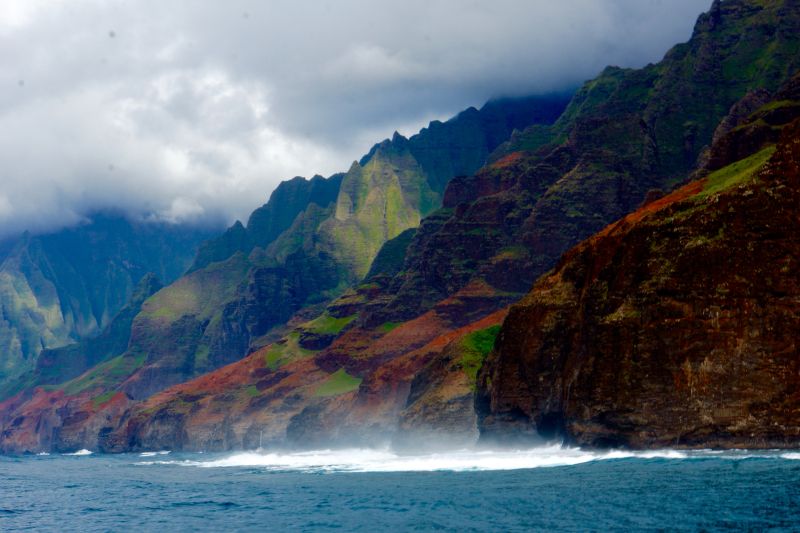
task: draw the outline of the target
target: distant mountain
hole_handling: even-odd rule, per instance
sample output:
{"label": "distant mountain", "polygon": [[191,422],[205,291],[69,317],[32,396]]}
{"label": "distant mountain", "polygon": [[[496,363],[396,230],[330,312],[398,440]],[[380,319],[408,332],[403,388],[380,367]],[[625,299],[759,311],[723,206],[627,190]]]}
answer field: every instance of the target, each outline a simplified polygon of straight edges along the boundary
{"label": "distant mountain", "polygon": [[100,333],[129,302],[137,285],[144,276],[150,273],[165,281],[175,280],[189,266],[199,244],[211,231],[167,224],[133,223],[123,217],[110,214],[96,214],[86,223],[50,234],[34,236],[27,234],[8,243],[0,268],[0,391],[14,379],[35,366],[37,357],[42,350],[60,347]]}
{"label": "distant mountain", "polygon": [[317,176],[309,180],[297,178],[279,185],[266,205],[253,212],[246,227],[237,223],[222,236],[203,245],[191,271],[146,302],[133,325],[130,353],[146,355],[147,378],[129,380],[123,389],[134,398],[144,398],[165,387],[237,360],[270,340],[270,330],[285,323],[303,307],[328,301],[365,276],[383,243],[420,224],[420,220],[440,206],[443,183],[458,171],[471,172],[482,166],[491,151],[523,124],[553,122],[567,105],[567,97],[558,95],[491,102],[479,111],[472,108],[445,123],[435,122],[409,140],[397,134],[377,145],[345,173],[325,179]]}
{"label": "distant mountain", "polygon": [[[565,93],[551,96],[492,100],[478,110],[472,107],[445,122],[435,121],[408,140],[397,134],[390,141],[377,144],[356,165],[363,169],[379,153],[407,151],[428,189],[435,195],[441,195],[446,185],[454,176],[469,175],[484,165],[491,153],[515,132],[534,124],[549,124],[556,120],[571,96]],[[191,270],[202,268],[213,262],[224,261],[239,251],[247,253],[256,247],[265,248],[280,236],[310,204],[326,206],[337,200],[340,185],[345,173],[326,178],[315,176],[309,180],[299,177],[281,183],[272,194],[269,202],[251,214],[246,227],[237,221],[224,235],[204,243]]]}
{"label": "distant mountain", "polygon": [[150,273],[142,277],[128,302],[102,331],[99,335],[85,338],[76,343],[57,348],[43,350],[37,359],[35,368],[27,379],[27,383],[38,385],[48,385],[60,383],[76,377],[91,368],[107,360],[124,353],[128,348],[133,320],[140,312],[142,306],[146,300],[164,287],[154,274]]}

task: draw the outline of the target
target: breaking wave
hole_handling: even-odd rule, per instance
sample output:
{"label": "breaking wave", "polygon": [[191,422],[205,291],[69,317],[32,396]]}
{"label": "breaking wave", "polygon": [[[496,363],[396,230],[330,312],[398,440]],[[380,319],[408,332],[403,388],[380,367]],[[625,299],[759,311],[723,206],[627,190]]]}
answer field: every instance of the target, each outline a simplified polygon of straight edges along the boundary
{"label": "breaking wave", "polygon": [[86,456],[91,455],[94,453],[93,452],[87,449],[81,449],[81,450],[71,453],[65,453],[61,455],[68,456]]}
{"label": "breaking wave", "polygon": [[621,451],[596,452],[554,445],[525,450],[509,451],[467,450],[419,455],[405,455],[386,450],[358,449],[328,450],[288,453],[273,453],[245,452],[201,461],[193,460],[154,461],[136,463],[142,465],[152,465],[157,464],[194,466],[203,468],[254,467],[275,471],[327,472],[413,472],[436,471],[490,471],[527,469],[576,465],[594,461],[631,458],[652,459],[684,459],[688,457],[686,452],[668,450],[662,451],[635,452]]}
{"label": "breaking wave", "polygon": [[170,451],[151,451],[147,452],[142,452],[139,457],[152,457],[162,455],[166,455],[170,454]]}

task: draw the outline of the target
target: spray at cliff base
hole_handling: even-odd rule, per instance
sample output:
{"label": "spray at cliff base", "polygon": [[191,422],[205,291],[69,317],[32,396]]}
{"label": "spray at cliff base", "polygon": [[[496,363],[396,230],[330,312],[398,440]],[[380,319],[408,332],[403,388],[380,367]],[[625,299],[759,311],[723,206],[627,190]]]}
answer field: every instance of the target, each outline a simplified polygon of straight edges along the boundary
{"label": "spray at cliff base", "polygon": [[759,458],[765,459],[800,460],[800,454],[781,452],[761,452],[737,451],[717,452],[708,450],[694,451],[678,451],[670,450],[641,452],[621,451],[591,451],[554,445],[525,450],[510,451],[468,450],[417,455],[402,455],[386,450],[357,449],[329,450],[288,453],[269,453],[247,452],[209,456],[202,459],[189,459],[165,461],[148,461],[136,463],[142,465],[179,465],[206,468],[234,468],[238,467],[261,468],[272,471],[321,472],[410,472],[441,471],[494,471],[528,469],[577,465],[597,461],[620,460],[665,460],[722,459],[739,460]]}

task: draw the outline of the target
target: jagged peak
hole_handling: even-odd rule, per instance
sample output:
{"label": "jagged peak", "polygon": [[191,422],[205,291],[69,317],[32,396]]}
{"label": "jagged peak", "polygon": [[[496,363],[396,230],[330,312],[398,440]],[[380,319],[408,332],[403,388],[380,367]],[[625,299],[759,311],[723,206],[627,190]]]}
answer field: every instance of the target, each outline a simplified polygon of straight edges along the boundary
{"label": "jagged peak", "polygon": [[709,10],[699,16],[695,25],[692,38],[696,38],[700,34],[714,31],[724,23],[726,18],[730,15],[744,13],[745,15],[766,9],[775,9],[783,5],[783,0],[714,0]]}
{"label": "jagged peak", "polygon": [[480,111],[474,106],[471,106],[466,109],[462,111],[452,118],[447,121],[448,122],[454,121],[459,119],[470,118],[476,117],[480,115]]}
{"label": "jagged peak", "polygon": [[396,130],[393,134],[392,139],[391,138],[392,143],[404,143],[408,141],[408,138],[402,135],[397,131]]}

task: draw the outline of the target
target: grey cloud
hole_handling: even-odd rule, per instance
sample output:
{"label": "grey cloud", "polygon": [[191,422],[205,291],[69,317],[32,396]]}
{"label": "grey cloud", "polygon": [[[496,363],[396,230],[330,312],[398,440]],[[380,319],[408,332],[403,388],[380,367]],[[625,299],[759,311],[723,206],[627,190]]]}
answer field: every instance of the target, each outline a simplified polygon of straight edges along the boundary
{"label": "grey cloud", "polygon": [[711,0],[493,0],[408,0],[404,2],[345,0],[319,2],[235,0],[223,2],[197,2],[189,0],[5,0],[0,11],[0,235],[28,229],[40,231],[75,222],[92,209],[116,207],[138,217],[174,220],[246,217],[282,179],[295,175],[328,174],[344,168],[395,129],[409,134],[432,118],[445,118],[470,105],[478,105],[489,98],[562,89],[592,77],[606,65],[639,66],[659,59],[671,44],[688,39],[696,17]]}

